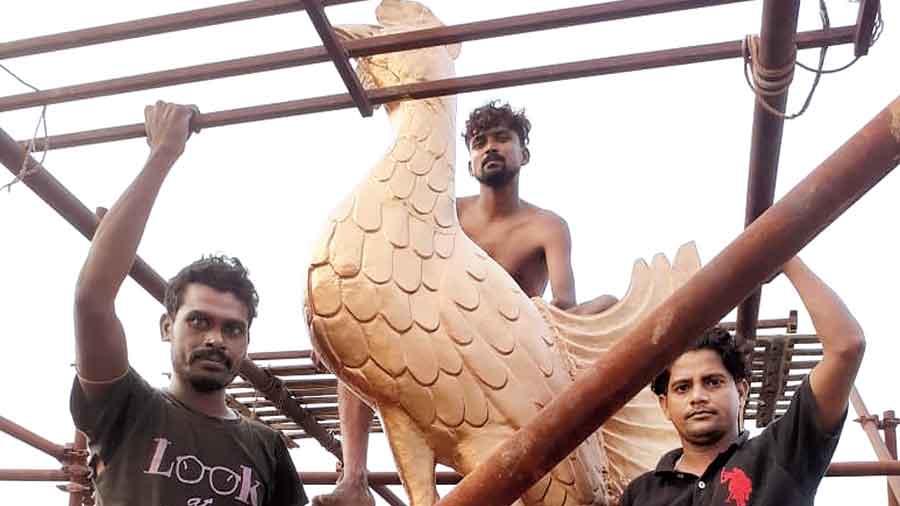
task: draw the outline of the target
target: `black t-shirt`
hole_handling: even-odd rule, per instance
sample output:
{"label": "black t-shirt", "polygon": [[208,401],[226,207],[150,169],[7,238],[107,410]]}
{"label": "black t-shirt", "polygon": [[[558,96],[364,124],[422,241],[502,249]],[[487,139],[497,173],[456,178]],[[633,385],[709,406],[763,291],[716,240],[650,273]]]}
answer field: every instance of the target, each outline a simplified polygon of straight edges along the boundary
{"label": "black t-shirt", "polygon": [[816,490],[829,464],[837,444],[843,421],[832,434],[823,432],[817,413],[816,403],[807,378],[796,392],[789,408],[783,417],[771,424],[759,436],[749,439],[746,431],[711,463],[701,477],[673,469],[683,450],[675,449],[662,457],[656,469],[637,478],[627,487],[620,501],[620,506],[686,506],[690,505],[769,506],[813,505]]}
{"label": "black t-shirt", "polygon": [[72,388],[70,408],[76,427],[88,436],[95,470],[95,482],[97,506],[303,506],[308,500],[281,435],[265,425],[245,418],[219,419],[193,411],[169,394],[152,387],[132,369],[114,384],[104,401],[92,403],[87,400],[77,377]]}

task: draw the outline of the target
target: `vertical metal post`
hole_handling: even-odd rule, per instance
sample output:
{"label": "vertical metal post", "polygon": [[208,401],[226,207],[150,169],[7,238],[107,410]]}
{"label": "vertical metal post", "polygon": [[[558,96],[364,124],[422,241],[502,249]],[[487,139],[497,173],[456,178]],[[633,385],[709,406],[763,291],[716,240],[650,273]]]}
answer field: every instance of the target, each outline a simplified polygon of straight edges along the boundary
{"label": "vertical metal post", "polygon": [[[755,105],[753,120],[745,218],[745,227],[749,225],[773,204],[783,133],[784,119],[774,115],[761,105],[754,96]],[[759,42],[760,47],[758,64],[767,69],[778,69],[790,64],[793,60],[795,52],[795,36],[798,22],[799,0],[765,0]],[[736,339],[739,344],[745,341],[754,341],[756,334],[756,324],[759,312],[761,289],[757,289],[738,306]],[[782,94],[762,97],[774,109],[785,112],[789,92],[786,87]]]}
{"label": "vertical metal post", "polygon": [[[893,410],[888,410],[883,413],[882,426],[884,433],[884,441],[890,454],[895,460],[898,458],[897,437],[897,432],[896,430],[899,420],[897,419]],[[893,494],[888,485],[888,506],[896,506],[900,505],[897,498]]]}

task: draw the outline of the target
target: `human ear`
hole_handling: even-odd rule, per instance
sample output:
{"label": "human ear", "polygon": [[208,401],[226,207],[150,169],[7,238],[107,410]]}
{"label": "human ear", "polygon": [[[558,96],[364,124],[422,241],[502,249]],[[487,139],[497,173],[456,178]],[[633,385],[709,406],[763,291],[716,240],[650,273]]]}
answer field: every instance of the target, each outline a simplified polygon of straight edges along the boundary
{"label": "human ear", "polygon": [[521,165],[523,165],[523,166],[528,164],[530,160],[530,152],[528,148],[527,147],[523,147],[523,157]]}
{"label": "human ear", "polygon": [[659,406],[667,420],[671,422],[671,418],[669,414],[667,399],[667,395],[658,395],[657,398]]}
{"label": "human ear", "polygon": [[173,323],[172,318],[166,313],[161,315],[159,322],[159,327],[161,339],[164,342],[171,342],[171,330]]}
{"label": "human ear", "polygon": [[472,163],[470,160],[468,163],[468,171],[470,175],[470,176],[474,176],[472,165]]}

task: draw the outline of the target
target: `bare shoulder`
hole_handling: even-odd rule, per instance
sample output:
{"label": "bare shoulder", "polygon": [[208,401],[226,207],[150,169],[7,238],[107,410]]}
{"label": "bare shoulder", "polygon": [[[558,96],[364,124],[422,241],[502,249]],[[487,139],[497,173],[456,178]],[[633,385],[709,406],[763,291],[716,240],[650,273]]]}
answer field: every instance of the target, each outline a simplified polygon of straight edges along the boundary
{"label": "bare shoulder", "polygon": [[539,207],[525,201],[526,207],[530,215],[530,218],[536,225],[540,227],[543,233],[548,234],[554,237],[565,236],[569,236],[569,228],[566,220],[556,213],[550,210]]}
{"label": "bare shoulder", "polygon": [[456,202],[457,204],[457,215],[461,216],[470,209],[475,202],[476,202],[477,196],[471,195],[472,196],[459,197]]}

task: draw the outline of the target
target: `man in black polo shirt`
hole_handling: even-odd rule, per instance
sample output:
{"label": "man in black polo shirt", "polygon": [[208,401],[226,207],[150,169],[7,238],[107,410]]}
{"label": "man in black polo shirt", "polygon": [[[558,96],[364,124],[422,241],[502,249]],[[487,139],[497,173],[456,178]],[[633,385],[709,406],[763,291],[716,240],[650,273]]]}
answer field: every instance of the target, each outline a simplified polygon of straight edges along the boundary
{"label": "man in black polo shirt", "polygon": [[671,451],[661,459],[656,469],[639,477],[628,486],[621,499],[621,506],[690,505],[764,506],[812,505],[817,487],[827,468],[837,444],[846,412],[849,393],[863,356],[864,340],[862,330],[837,295],[798,259],[794,258],[785,265],[783,271],[797,290],[807,309],[822,343],[824,357],[800,386],[784,416],[769,426],[757,437],[749,439],[746,431],[739,431],[739,415],[748,396],[750,372],[745,357],[736,349],[731,335],[720,329],[710,330],[653,381],[652,389],[659,397],[660,406],[676,428],[682,442],[682,448]]}

